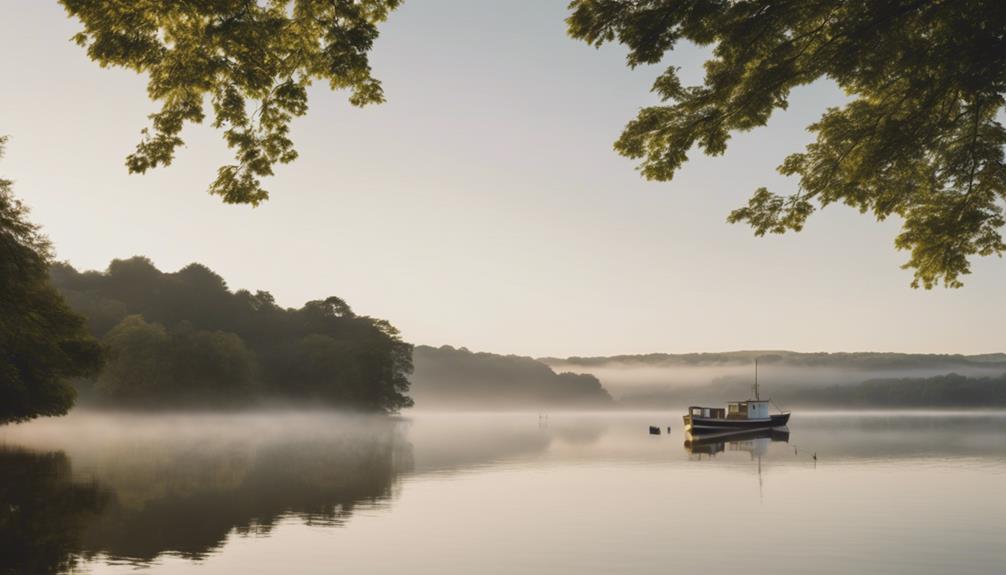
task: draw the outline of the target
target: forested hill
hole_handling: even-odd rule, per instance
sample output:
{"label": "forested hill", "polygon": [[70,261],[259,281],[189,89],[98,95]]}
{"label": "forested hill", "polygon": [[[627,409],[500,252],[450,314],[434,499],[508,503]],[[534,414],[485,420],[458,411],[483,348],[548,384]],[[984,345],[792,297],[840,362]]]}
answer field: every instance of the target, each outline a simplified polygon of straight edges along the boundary
{"label": "forested hill", "polygon": [[835,386],[813,389],[790,390],[785,398],[789,404],[833,408],[879,408],[902,407],[925,408],[1001,408],[1006,406],[1006,374],[995,377],[967,377],[953,373],[927,378],[905,378],[869,380],[857,385]]}
{"label": "forested hill", "polygon": [[586,368],[606,366],[641,367],[707,367],[751,365],[756,357],[762,365],[778,365],[791,367],[853,369],[869,371],[880,370],[942,369],[963,368],[994,369],[1006,370],[1006,353],[998,353],[971,355],[951,354],[920,354],[877,352],[813,352],[809,353],[773,350],[671,354],[663,353],[628,355],[559,358],[549,357],[540,360],[552,366]]}
{"label": "forested hill", "polygon": [[65,263],[51,267],[51,281],[73,309],[84,316],[91,331],[107,349],[108,362],[97,378],[79,383],[83,402],[133,406],[162,406],[177,405],[207,407],[252,404],[267,400],[353,408],[371,411],[392,411],[411,405],[408,393],[412,346],[404,342],[389,322],[356,314],[338,297],[309,302],[299,309],[281,309],[268,292],[231,291],[223,278],[205,266],[193,263],[174,273],[163,273],[144,257],[113,261],[105,272],[79,272]]}
{"label": "forested hill", "polygon": [[544,363],[528,357],[472,352],[464,348],[417,346],[414,351],[415,374],[412,379],[412,395],[418,408],[481,409],[560,408],[592,408],[609,406],[613,400],[597,378],[589,374],[557,373]]}

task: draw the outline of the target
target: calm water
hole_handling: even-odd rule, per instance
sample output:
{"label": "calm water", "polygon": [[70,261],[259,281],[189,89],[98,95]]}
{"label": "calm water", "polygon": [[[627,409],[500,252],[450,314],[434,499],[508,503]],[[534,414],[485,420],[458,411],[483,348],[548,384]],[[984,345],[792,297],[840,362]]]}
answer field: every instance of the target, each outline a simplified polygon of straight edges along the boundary
{"label": "calm water", "polygon": [[[678,414],[537,415],[419,414],[396,419],[319,414],[168,416],[104,415],[79,412],[68,417],[0,428],[0,573],[169,573],[173,574],[318,573],[466,574],[471,573],[726,573],[738,570],[756,573],[1006,573],[1006,414],[795,414],[788,435],[686,445]],[[649,424],[672,425],[671,435],[648,436]]]}

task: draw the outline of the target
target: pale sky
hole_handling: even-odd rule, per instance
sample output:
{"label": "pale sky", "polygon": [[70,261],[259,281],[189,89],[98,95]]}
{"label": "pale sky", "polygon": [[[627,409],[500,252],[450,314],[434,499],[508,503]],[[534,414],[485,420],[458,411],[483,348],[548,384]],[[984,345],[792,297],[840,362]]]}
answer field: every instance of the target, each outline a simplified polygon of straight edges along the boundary
{"label": "pale sky", "polygon": [[[10,179],[56,246],[57,256],[81,269],[105,269],[111,259],[145,254],[167,272],[198,260],[221,274],[232,288],[266,289],[285,307],[338,294],[359,313],[389,319],[410,342],[540,356],[765,349],[976,353],[1006,351],[1006,263],[997,258],[977,259],[963,289],[912,290],[910,271],[898,269],[908,255],[893,248],[898,222],[879,223],[839,205],[816,213],[802,233],[762,239],[724,219],[759,186],[790,193],[796,183],[774,172],[783,158],[811,140],[804,128],[843,96],[824,82],[795,92],[788,112],[776,114],[768,127],[734,137],[727,155],[709,159],[696,152],[672,183],[647,182],[610,146],[639,107],[654,101],[648,89],[659,68],[628,70],[620,46],[597,50],[565,36],[566,1],[410,0],[383,26],[371,60],[390,101],[360,110],[320,84],[312,91],[309,114],[294,124],[293,138],[301,157],[265,183],[273,198],[258,208],[228,206],[206,193],[217,166],[232,160],[218,133],[204,126],[185,130],[186,145],[170,168],[130,177],[123,163],[155,105],[146,99],[145,80],[130,71],[100,68],[69,40],[78,27],[54,0],[0,0],[0,133],[11,136],[0,174]],[[698,80],[701,51],[681,48],[666,60],[683,67],[685,80]]]}

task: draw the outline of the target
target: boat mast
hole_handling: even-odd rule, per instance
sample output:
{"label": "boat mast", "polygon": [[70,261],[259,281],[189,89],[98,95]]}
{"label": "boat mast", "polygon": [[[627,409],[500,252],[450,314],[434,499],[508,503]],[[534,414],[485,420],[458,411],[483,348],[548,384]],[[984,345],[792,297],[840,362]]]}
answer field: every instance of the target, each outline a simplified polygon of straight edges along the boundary
{"label": "boat mast", "polygon": [[759,387],[758,382],[758,359],[756,356],[755,361],[755,373],[754,390],[755,400],[760,401]]}

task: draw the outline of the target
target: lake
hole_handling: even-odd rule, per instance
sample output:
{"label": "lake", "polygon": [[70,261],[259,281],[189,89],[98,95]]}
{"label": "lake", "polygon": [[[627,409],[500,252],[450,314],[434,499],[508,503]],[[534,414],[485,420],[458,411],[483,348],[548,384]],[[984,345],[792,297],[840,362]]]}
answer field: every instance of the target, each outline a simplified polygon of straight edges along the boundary
{"label": "lake", "polygon": [[[677,410],[664,413],[547,414],[407,414],[396,418],[323,413],[277,413],[184,415],[114,414],[77,411],[69,416],[0,428],[0,573],[326,574],[330,573],[447,574],[490,573],[781,573],[986,574],[1006,571],[1006,413],[795,413],[785,434],[687,443]],[[662,426],[662,435],[648,435],[648,425]]]}

